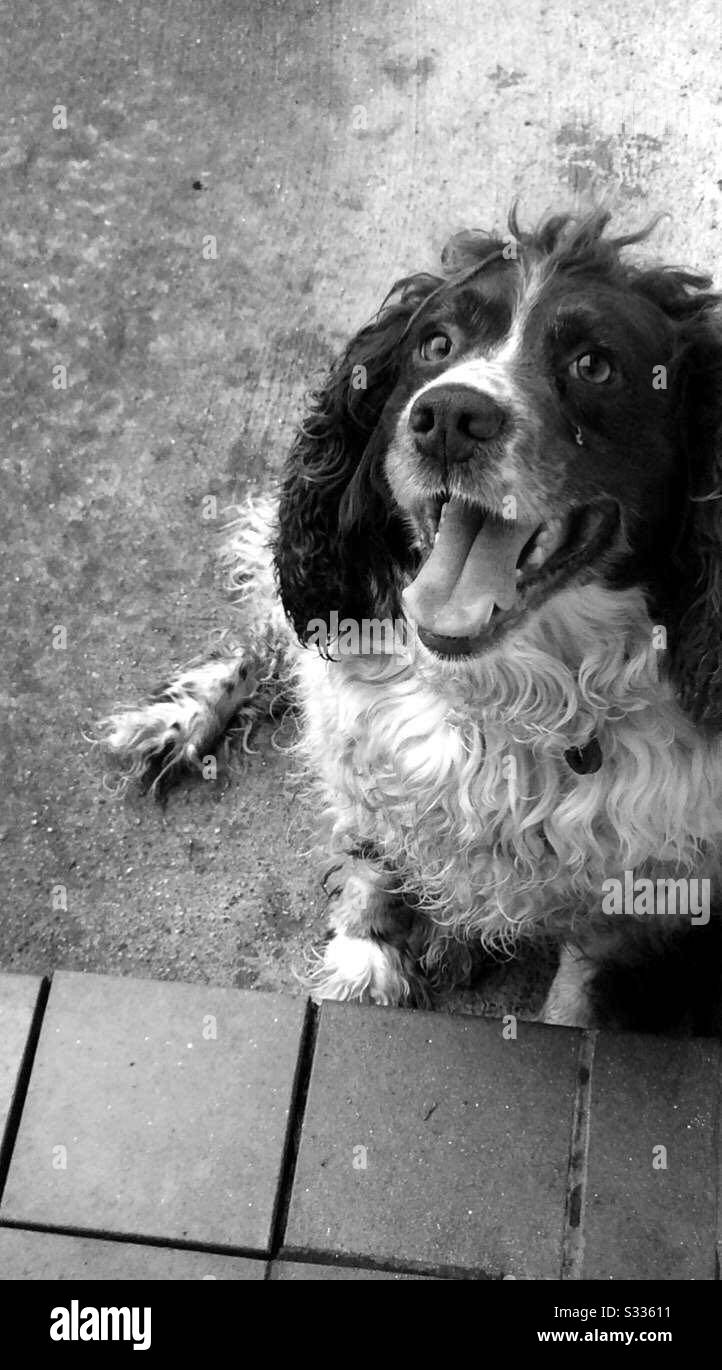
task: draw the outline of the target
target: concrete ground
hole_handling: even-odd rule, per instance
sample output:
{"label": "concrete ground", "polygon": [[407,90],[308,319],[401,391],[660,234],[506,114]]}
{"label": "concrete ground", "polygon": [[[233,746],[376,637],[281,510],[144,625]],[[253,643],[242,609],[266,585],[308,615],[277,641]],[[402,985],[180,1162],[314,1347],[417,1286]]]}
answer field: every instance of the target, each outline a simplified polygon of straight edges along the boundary
{"label": "concrete ground", "polygon": [[211,494],[219,511],[278,470],[304,393],[351,330],[370,315],[396,275],[432,264],[450,230],[499,224],[517,196],[523,219],[594,196],[608,196],[625,228],[667,208],[653,248],[667,259],[716,270],[721,200],[720,12],[714,1],[622,4],[419,0],[414,4],[345,0],[149,0],[12,4],[0,0],[6,64],[0,83],[3,349],[2,660],[3,737],[1,967],[37,971],[57,967],[265,988],[294,988],[292,965],[324,923],[315,870],[304,851],[303,816],[287,783],[285,758],[264,745],[227,787],[192,781],[173,793],[165,810],[134,794],[119,802],[104,789],[102,769],[83,735],[91,720],[164,676],[170,663],[193,656],[229,618],[213,565],[218,521],[203,518]]}
{"label": "concrete ground", "polygon": [[[56,972],[46,999],[37,976],[0,975],[0,1279],[391,1278],[394,1271],[410,1276],[537,1281],[653,1281],[715,1281],[719,1274],[720,1042],[520,1025],[511,1037],[490,1019],[325,1004],[311,1016],[300,999],[207,986]],[[31,1065],[22,1055],[29,1033],[38,1039]],[[529,1307],[514,1302],[514,1326]],[[278,1260],[309,1263],[281,1270]]]}

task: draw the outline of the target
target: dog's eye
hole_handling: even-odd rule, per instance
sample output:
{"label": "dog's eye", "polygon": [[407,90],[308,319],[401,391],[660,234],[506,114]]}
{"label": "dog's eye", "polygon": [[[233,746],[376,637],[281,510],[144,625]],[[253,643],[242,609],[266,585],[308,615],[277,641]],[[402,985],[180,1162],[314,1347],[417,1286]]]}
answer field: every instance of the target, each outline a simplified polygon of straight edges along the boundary
{"label": "dog's eye", "polygon": [[447,356],[451,349],[452,345],[450,338],[442,332],[429,336],[422,341],[420,345],[420,353],[423,359],[431,362],[438,361]]}
{"label": "dog's eye", "polygon": [[569,368],[570,373],[576,378],[589,383],[597,385],[605,383],[610,377],[612,372],[612,367],[606,356],[601,353],[589,351],[576,358],[571,364]]}

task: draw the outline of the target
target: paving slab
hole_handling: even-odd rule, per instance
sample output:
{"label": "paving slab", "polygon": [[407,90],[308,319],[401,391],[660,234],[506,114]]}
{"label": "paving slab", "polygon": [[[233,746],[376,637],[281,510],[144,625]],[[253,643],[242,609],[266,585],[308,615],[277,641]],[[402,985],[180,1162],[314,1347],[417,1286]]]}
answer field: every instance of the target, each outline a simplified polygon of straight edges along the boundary
{"label": "paving slab", "polygon": [[305,1009],[303,1002],[275,995],[153,981],[131,980],[60,972],[54,976],[0,1214],[0,1218],[77,1230],[237,1247],[253,1253],[268,1251]]}
{"label": "paving slab", "polygon": [[263,1260],[119,1241],[104,1240],[70,1235],[0,1227],[0,1280],[157,1280],[265,1280],[266,1264]]}
{"label": "paving slab", "polygon": [[21,974],[0,973],[0,1175],[4,1164],[4,1140],[8,1117],[15,1095],[24,1053],[26,1048],[42,982],[39,977]]}
{"label": "paving slab", "polygon": [[269,1279],[273,1281],[343,1281],[366,1280],[376,1281],[381,1280],[426,1280],[428,1276],[404,1272],[383,1271],[355,1266],[343,1266],[323,1263],[280,1261],[274,1261],[270,1267]]}
{"label": "paving slab", "polygon": [[500,1021],[449,1017],[427,1013],[323,1004],[282,1256],[344,1257],[348,1262],[370,1260],[438,1274],[465,1272],[493,1277],[558,1278],[579,1034],[518,1022],[516,1040],[505,1040]]}
{"label": "paving slab", "polygon": [[715,1266],[719,1044],[711,1039],[660,1039],[646,1035],[601,1033],[597,1040],[591,1083],[591,1125],[584,1232],[585,1238],[582,1280],[715,1280]]}

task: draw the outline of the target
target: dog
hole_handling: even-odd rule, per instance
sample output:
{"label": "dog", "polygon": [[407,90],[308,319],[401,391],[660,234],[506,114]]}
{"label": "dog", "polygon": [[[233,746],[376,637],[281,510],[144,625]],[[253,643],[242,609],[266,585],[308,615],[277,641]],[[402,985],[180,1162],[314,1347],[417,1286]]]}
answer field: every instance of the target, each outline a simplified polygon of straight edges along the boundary
{"label": "dog", "polygon": [[413,1006],[433,1004],[441,985],[470,983],[479,958],[553,943],[560,960],[541,1018],[566,1025],[668,1026],[684,983],[683,1020],[697,1029],[716,997],[717,948],[722,784],[722,339],[720,301],[707,276],[645,263],[629,253],[652,229],[610,237],[608,212],[560,214],[525,232],[512,211],[505,235],[464,230],[446,244],[438,273],[418,273],[397,281],[375,318],[354,336],[308,405],[275,495],[248,504],[231,529],[224,554],[231,586],[249,605],[245,640],[179,672],[143,703],[103,720],[102,743],[127,774],[162,783],[181,766],[199,765],[235,719],[248,731],[281,684],[292,688],[298,709],[300,754],[313,787],[335,875],[328,942],[311,979],[315,997]]}

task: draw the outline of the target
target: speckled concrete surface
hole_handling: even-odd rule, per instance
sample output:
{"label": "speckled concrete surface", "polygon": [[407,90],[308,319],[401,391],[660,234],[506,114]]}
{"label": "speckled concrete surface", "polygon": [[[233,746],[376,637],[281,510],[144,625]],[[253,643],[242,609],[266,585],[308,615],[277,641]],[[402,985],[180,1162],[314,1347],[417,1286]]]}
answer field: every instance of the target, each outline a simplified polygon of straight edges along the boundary
{"label": "speckled concrete surface", "polygon": [[720,153],[720,16],[715,0],[664,4],[463,4],[458,0],[386,6],[381,0],[198,2],[191,0],[11,5],[0,0],[6,58],[0,90],[2,121],[2,384],[3,738],[1,967],[36,971],[56,966],[273,988],[293,988],[292,965],[323,923],[314,868],[303,852],[299,803],[286,786],[286,760],[266,745],[241,768],[228,789],[201,782],[183,785],[164,810],[137,796],[114,801],[83,733],[92,718],[164,676],[169,663],[195,654],[228,618],[213,566],[217,524],[203,518],[205,496],[216,495],[218,511],[278,468],[303,392],[349,331],[372,312],[395,275],[428,264],[449,232],[465,224],[497,224],[516,195],[524,218],[593,193],[610,197],[625,225],[636,226],[658,208],[672,211],[654,240],[661,256],[716,269],[722,180]]}

